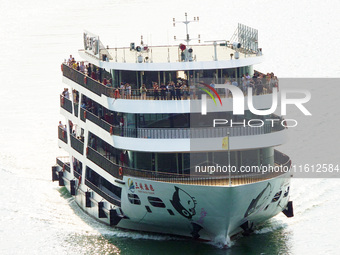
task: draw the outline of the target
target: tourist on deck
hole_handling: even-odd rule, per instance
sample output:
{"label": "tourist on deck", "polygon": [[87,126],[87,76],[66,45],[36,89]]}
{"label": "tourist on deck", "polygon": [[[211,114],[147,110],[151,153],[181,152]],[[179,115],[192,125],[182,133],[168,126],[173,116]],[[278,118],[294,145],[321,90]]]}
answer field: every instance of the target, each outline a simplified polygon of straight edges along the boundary
{"label": "tourist on deck", "polygon": [[64,90],[62,94],[66,99],[69,99],[69,93],[68,88],[64,88]]}
{"label": "tourist on deck", "polygon": [[193,81],[191,79],[190,81],[190,88],[189,86],[190,99],[196,99],[196,88]]}
{"label": "tourist on deck", "polygon": [[127,99],[131,99],[131,86],[128,82],[125,87],[126,95]]}
{"label": "tourist on deck", "polygon": [[82,61],[79,68],[80,68],[80,72],[85,73],[85,66],[83,61]]}
{"label": "tourist on deck", "polygon": [[177,100],[181,100],[181,88],[182,86],[178,81],[175,86],[176,96],[176,98]]}
{"label": "tourist on deck", "polygon": [[73,58],[71,54],[70,56],[67,63],[70,68],[72,66],[72,62]]}
{"label": "tourist on deck", "polygon": [[183,93],[183,99],[188,99],[189,97],[189,88],[185,82],[184,82],[181,89],[182,89]]}
{"label": "tourist on deck", "polygon": [[173,100],[171,99],[175,100],[175,87],[174,82],[170,82],[169,86],[170,96],[170,100]]}
{"label": "tourist on deck", "polygon": [[167,89],[164,83],[161,83],[160,87],[161,99],[162,100],[166,100],[166,91]]}
{"label": "tourist on deck", "polygon": [[123,82],[121,82],[120,86],[120,90],[121,98],[124,99],[125,97],[125,86]]}
{"label": "tourist on deck", "polygon": [[154,100],[159,100],[159,87],[157,83],[155,82],[153,86],[154,96]]}
{"label": "tourist on deck", "polygon": [[141,100],[146,100],[147,89],[146,88],[145,84],[141,84],[143,85],[140,87]]}
{"label": "tourist on deck", "polygon": [[92,68],[90,62],[87,67],[87,75],[90,76],[91,76],[92,72]]}

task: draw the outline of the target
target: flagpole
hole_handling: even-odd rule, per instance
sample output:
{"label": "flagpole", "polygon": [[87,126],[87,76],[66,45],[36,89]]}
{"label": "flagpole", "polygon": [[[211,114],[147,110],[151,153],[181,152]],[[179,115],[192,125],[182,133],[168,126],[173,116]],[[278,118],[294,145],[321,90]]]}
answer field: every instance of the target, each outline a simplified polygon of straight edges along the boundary
{"label": "flagpole", "polygon": [[229,131],[227,132],[228,142],[228,157],[229,171],[229,187],[231,187],[231,171],[230,166],[231,168],[230,161],[230,144],[229,135]]}

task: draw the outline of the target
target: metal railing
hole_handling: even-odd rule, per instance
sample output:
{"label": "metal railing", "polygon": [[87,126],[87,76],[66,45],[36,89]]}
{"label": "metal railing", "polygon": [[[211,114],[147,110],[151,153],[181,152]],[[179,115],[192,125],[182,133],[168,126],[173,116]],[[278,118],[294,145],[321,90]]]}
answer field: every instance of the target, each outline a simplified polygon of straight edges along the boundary
{"label": "metal railing", "polygon": [[121,205],[121,201],[113,197],[105,192],[97,186],[91,182],[87,179],[85,179],[85,185],[86,185],[95,192],[99,195],[105,199],[109,202],[120,207]]}
{"label": "metal railing", "polygon": [[[182,174],[172,173],[158,172],[146,170],[135,169],[123,167],[123,174],[128,176],[148,179],[156,181],[187,184],[194,185],[206,185],[210,186],[219,185],[229,185],[229,177],[202,177],[202,175]],[[291,162],[290,158],[286,155],[280,152],[275,150],[274,155],[276,165],[281,166],[280,171],[268,171],[264,173],[238,174],[231,174],[231,186],[240,185],[252,183],[274,178],[287,173],[287,169],[289,171],[291,167]]]}
{"label": "metal railing", "polygon": [[82,155],[83,155],[84,147],[84,143],[73,135],[71,135],[70,138],[71,143],[71,147],[81,154]]}
{"label": "metal railing", "polygon": [[[179,183],[195,185],[229,185],[229,177],[207,177],[200,174],[195,175],[191,174],[181,174],[175,173],[154,171],[141,169],[137,169],[118,165],[103,155],[92,148],[88,147],[88,158],[111,175],[117,178],[122,179],[124,175],[134,177],[147,179],[157,181],[175,183]],[[275,150],[274,153],[274,161],[276,166],[282,166],[279,170],[262,172],[241,174],[239,173],[232,173],[231,178],[231,185],[239,185],[252,183],[269,179],[283,175],[291,169],[291,160],[287,155]],[[189,173],[191,169],[187,169]]]}
{"label": "metal railing", "polygon": [[119,175],[119,166],[94,149],[90,147],[88,147],[86,148],[87,158],[89,159],[104,170],[108,173],[117,178],[122,179],[122,177],[123,176]]}
{"label": "metal railing", "polygon": [[[65,64],[62,64],[63,68],[63,76],[73,81],[94,93],[99,96],[104,95],[111,98],[121,99],[140,100],[159,100],[163,99],[161,89],[157,92],[153,89],[147,89],[145,95],[141,93],[140,88],[134,89],[123,89],[110,87],[99,82],[100,81],[95,80],[83,73],[77,70],[72,68]],[[197,99],[201,99],[201,96],[204,92],[197,88],[193,89],[186,92],[181,90],[181,99],[189,99],[193,100]],[[226,90],[222,88],[223,89],[216,89],[216,90],[221,98],[230,96],[226,92]],[[171,94],[168,90],[165,94],[165,100],[169,100],[175,97],[175,93]],[[271,94],[271,91],[265,89],[261,90],[261,94]],[[254,91],[255,95],[257,93]]]}
{"label": "metal railing", "polygon": [[152,139],[180,139],[203,138],[226,137],[229,132],[229,136],[244,136],[265,134],[280,131],[286,129],[279,123],[275,123],[273,127],[269,124],[265,124],[262,126],[257,127],[253,126],[242,126],[226,127],[222,127],[192,128],[128,128],[124,127],[114,126],[104,120],[91,112],[82,108],[81,109],[81,114],[80,118],[84,121],[87,119],[102,128],[108,132],[112,135],[127,137],[141,138]]}
{"label": "metal railing", "polygon": [[57,157],[56,160],[57,165],[58,165],[63,169],[64,169],[68,172],[70,172],[70,166],[69,157]]}
{"label": "metal railing", "polygon": [[67,144],[68,142],[67,135],[67,131],[66,131],[62,128],[58,126],[58,138]]}
{"label": "metal railing", "polygon": [[77,103],[73,103],[74,107],[74,113],[77,118],[78,116],[78,115],[79,107],[78,109],[79,104]]}
{"label": "metal railing", "polygon": [[60,106],[67,111],[72,114],[72,101],[61,95],[60,96]]}

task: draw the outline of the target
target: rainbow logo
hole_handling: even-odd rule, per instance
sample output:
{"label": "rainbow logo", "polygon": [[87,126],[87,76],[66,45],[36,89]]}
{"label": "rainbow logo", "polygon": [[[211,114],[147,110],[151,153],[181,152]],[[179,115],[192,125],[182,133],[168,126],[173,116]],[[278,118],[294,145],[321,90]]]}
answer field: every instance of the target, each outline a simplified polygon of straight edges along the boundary
{"label": "rainbow logo", "polygon": [[[215,89],[209,85],[202,82],[199,83],[210,89],[217,97],[218,98],[221,105],[222,107],[222,102],[220,97]],[[210,93],[207,89],[203,88],[198,88],[201,90],[206,92],[213,100],[215,104],[216,105],[217,105],[216,101],[214,97],[211,92]]]}

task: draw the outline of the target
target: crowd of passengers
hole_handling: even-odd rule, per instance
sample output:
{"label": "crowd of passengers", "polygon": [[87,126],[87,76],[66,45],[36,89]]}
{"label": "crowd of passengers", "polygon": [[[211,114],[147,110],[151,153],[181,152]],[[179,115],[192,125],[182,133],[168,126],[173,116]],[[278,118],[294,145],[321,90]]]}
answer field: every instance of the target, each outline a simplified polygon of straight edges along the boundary
{"label": "crowd of passengers", "polygon": [[[202,81],[196,84],[191,79],[187,80],[180,78],[178,78],[176,82],[170,80],[167,84],[154,82],[148,85],[144,84],[139,88],[132,89],[132,87],[129,83],[121,82],[119,88],[115,88],[113,98],[132,99],[132,94],[135,96],[140,96],[140,99],[145,100],[151,96],[155,100],[172,100],[193,99],[197,99],[200,92],[199,88],[204,86]],[[270,93],[272,92],[273,88],[279,89],[279,79],[272,73],[263,74],[259,72],[255,71],[252,77],[247,73],[242,75],[242,79],[236,79],[232,77],[225,77],[224,85],[233,85],[241,89],[246,96],[248,89],[252,87],[253,95],[258,95]],[[85,65],[83,61],[77,62],[71,54],[70,57],[66,63],[66,59],[63,63],[81,72],[107,87],[113,87],[112,79],[102,78],[102,69],[90,64]],[[210,87],[215,87],[215,80],[213,79],[210,83]],[[225,93],[226,97],[232,96],[228,89]],[[133,89],[138,93],[131,93]],[[69,93],[64,91],[63,93]]]}

